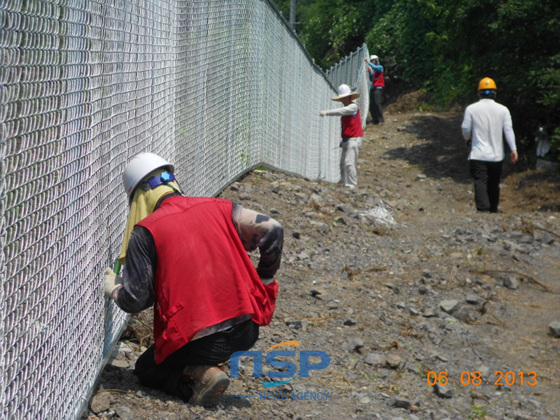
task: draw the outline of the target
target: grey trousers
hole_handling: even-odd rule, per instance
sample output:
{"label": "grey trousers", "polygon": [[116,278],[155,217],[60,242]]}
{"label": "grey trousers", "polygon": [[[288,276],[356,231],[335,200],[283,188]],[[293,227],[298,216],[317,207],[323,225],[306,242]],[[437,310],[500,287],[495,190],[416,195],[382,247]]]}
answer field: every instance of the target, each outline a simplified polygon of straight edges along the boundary
{"label": "grey trousers", "polygon": [[341,183],[345,186],[353,188],[357,186],[357,165],[359,150],[362,145],[362,137],[357,137],[355,138],[350,138],[345,142],[342,143],[342,154],[340,163],[341,177]]}

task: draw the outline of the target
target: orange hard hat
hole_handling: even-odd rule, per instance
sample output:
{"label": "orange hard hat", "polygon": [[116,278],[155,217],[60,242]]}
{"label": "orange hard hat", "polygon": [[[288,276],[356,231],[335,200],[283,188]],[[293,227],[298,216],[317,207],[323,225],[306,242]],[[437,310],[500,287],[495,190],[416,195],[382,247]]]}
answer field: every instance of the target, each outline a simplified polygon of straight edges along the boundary
{"label": "orange hard hat", "polygon": [[494,80],[488,77],[484,77],[486,78],[481,79],[478,86],[478,91],[485,90],[497,90],[496,84],[495,84]]}

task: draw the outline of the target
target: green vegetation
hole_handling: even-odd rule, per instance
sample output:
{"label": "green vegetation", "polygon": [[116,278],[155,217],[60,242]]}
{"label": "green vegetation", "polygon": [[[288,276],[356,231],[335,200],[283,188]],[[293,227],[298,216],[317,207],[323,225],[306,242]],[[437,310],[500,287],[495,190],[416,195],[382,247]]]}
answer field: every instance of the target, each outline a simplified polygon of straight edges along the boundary
{"label": "green vegetation", "polygon": [[375,374],[368,374],[364,372],[361,373],[363,377],[373,382],[375,382],[377,378]]}
{"label": "green vegetation", "polygon": [[469,416],[468,418],[472,420],[476,420],[485,418],[487,416],[487,412],[485,411],[483,407],[475,405],[474,404],[471,410],[469,410]]}
{"label": "green vegetation", "polygon": [[[536,146],[534,141],[538,128],[542,126],[551,143],[551,151],[547,157],[560,162],[560,5],[554,0],[297,0],[296,30],[313,58],[323,69],[327,69],[363,44],[367,44],[370,53],[379,55],[384,66],[389,88],[399,86],[399,91],[421,89],[429,95],[434,105],[445,108],[456,105],[463,107],[476,100],[476,85],[482,77],[491,77],[496,81],[498,88],[498,100],[511,110],[520,153],[533,154]],[[277,4],[285,17],[289,17],[290,0],[278,0]]]}

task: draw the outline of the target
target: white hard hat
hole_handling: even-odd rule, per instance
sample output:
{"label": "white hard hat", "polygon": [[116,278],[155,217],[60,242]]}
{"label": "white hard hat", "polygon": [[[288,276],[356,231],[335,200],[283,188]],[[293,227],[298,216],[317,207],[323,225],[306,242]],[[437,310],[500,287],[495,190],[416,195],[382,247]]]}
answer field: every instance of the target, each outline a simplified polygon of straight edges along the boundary
{"label": "white hard hat", "polygon": [[351,97],[352,101],[353,100],[361,96],[360,95],[360,94],[356,92],[352,92],[349,86],[345,84],[342,84],[338,87],[337,92],[338,90],[338,95],[332,98],[333,101],[339,101],[344,98],[347,97]]}
{"label": "white hard hat", "polygon": [[341,97],[349,96],[351,94],[351,90],[349,86],[345,84],[341,84],[338,88],[337,90],[338,92],[338,96]]}
{"label": "white hard hat", "polygon": [[123,184],[129,199],[134,190],[142,180],[145,177],[153,171],[160,168],[167,168],[172,172],[174,172],[174,166],[170,163],[156,154],[150,153],[140,153],[133,157],[128,164],[123,174]]}
{"label": "white hard hat", "polygon": [[370,57],[370,61],[377,60],[379,60],[379,57],[376,55],[371,55]]}

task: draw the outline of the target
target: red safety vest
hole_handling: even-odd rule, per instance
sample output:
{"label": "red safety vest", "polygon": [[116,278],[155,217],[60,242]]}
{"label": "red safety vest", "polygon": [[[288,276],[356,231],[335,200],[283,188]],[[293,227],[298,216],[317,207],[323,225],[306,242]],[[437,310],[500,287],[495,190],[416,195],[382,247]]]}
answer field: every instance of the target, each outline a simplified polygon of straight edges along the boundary
{"label": "red safety vest", "polygon": [[382,72],[374,71],[372,78],[373,88],[381,87],[383,88],[385,87],[384,78],[384,73]]}
{"label": "red safety vest", "polygon": [[345,116],[341,118],[341,123],[342,131],[341,135],[343,139],[347,138],[356,137],[363,137],[363,131],[359,108],[357,113],[352,116]]}
{"label": "red safety vest", "polygon": [[224,199],[181,197],[172,197],[165,200],[159,209],[137,224],[151,231],[157,252],[157,267],[155,275],[154,330],[156,363],[160,363],[177,350],[192,340],[196,333],[206,328],[243,315],[252,314],[252,320],[259,325],[268,325],[272,319],[279,286],[274,280],[270,285],[263,284],[243,245],[232,220],[232,202]]}

